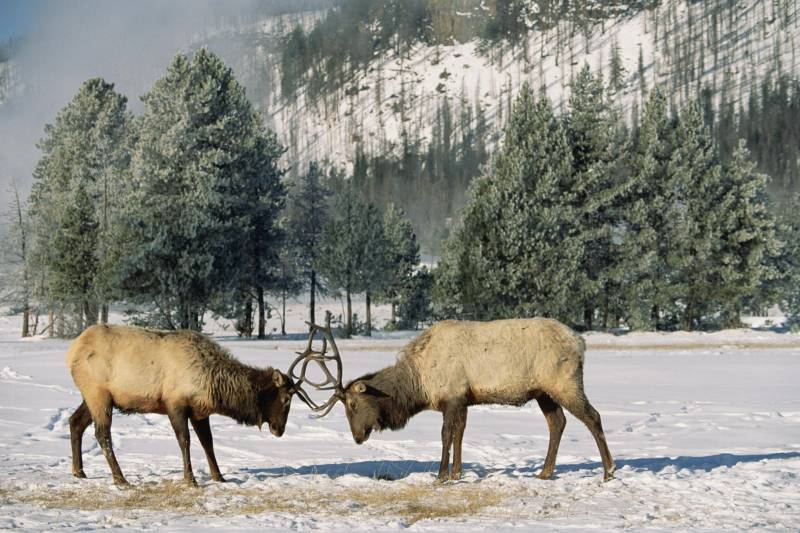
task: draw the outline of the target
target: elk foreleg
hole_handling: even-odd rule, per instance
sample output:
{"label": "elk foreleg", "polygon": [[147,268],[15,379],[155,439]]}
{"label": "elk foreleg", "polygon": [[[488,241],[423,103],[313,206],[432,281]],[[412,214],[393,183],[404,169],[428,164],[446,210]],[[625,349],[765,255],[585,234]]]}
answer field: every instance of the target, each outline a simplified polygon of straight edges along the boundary
{"label": "elk foreleg", "polygon": [[441,435],[442,439],[442,455],[437,480],[443,482],[449,479],[450,448],[453,446],[456,435],[459,434],[459,443],[457,452],[453,456],[458,458],[458,474],[460,478],[460,440],[463,435],[463,427],[466,423],[466,406],[458,404],[449,404],[443,411],[443,423]]}
{"label": "elk foreleg", "polygon": [[451,480],[457,480],[461,478],[462,470],[462,442],[467,420],[467,406],[465,405],[454,411],[454,425],[455,425],[453,441],[453,465],[450,477]]}
{"label": "elk foreleg", "polygon": [[203,419],[197,420],[190,418],[194,430],[205,452],[210,469],[212,480],[220,482],[225,482],[225,480],[220,472],[214,452],[213,445],[213,439],[211,431],[209,417]]}
{"label": "elk foreleg", "polygon": [[186,408],[171,408],[167,413],[182,452],[184,481],[192,486],[198,486],[193,473],[191,464],[188,422],[188,413]]}

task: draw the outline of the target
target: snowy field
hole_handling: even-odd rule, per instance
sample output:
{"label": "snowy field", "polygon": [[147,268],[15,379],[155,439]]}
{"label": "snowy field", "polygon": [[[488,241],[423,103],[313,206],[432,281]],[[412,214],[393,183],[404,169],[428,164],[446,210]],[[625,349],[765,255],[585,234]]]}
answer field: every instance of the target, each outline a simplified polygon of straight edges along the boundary
{"label": "snowy field", "polygon": [[[361,447],[353,443],[341,405],[325,419],[316,420],[302,403],[295,400],[284,437],[279,439],[219,416],[211,417],[217,455],[226,484],[212,483],[200,445],[192,434],[193,462],[200,489],[183,486],[179,448],[165,415],[115,416],[112,431],[118,459],[133,488],[117,489],[90,427],[84,438],[85,481],[71,477],[68,417],[81,400],[63,363],[68,341],[18,338],[19,317],[0,317],[0,529],[67,531],[102,529],[187,531],[255,529],[336,531],[406,529],[421,531],[541,531],[629,529],[636,530],[800,530],[800,335],[741,330],[715,333],[587,335],[586,391],[601,415],[618,470],[615,479],[604,484],[597,449],[587,429],[569,415],[553,481],[538,480],[548,437],[545,421],[535,403],[519,408],[483,406],[471,408],[464,443],[465,476],[462,482],[434,485],[440,450],[440,414],[420,413],[403,431],[375,434]],[[412,333],[339,342],[347,379],[392,363],[398,350]],[[217,329],[217,339],[244,362],[286,368],[302,341],[241,341]]]}

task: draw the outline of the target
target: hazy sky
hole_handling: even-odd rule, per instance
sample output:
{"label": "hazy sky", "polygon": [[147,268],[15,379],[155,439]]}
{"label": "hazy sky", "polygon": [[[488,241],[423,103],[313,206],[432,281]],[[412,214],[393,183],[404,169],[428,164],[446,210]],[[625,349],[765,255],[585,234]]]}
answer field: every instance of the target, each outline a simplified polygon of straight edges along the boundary
{"label": "hazy sky", "polygon": [[26,33],[38,12],[44,4],[44,0],[0,0],[0,42],[5,42],[11,37],[16,37]]}
{"label": "hazy sky", "polygon": [[35,145],[42,134],[45,123],[52,123],[57,112],[70,100],[84,80],[98,75],[115,84],[117,90],[127,96],[132,109],[141,110],[139,98],[165,70],[172,56],[178,52],[186,52],[192,42],[203,37],[209,28],[218,27],[225,15],[236,15],[240,21],[247,21],[248,10],[265,5],[254,0],[138,0],[134,1],[112,0],[0,0],[0,17],[3,35],[23,33],[25,38],[23,46],[15,60],[26,88],[24,97],[0,108],[0,212],[8,203],[8,189],[12,175],[26,195],[32,181],[31,173],[40,155]]}

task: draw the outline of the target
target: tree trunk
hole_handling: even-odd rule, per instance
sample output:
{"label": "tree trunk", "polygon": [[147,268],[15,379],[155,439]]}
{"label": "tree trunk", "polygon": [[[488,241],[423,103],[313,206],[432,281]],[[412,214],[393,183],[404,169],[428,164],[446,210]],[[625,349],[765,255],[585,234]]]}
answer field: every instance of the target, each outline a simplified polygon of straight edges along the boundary
{"label": "tree trunk", "polygon": [[24,304],[23,310],[22,333],[22,337],[24,338],[29,336],[29,320],[30,310],[29,305],[26,301]]}
{"label": "tree trunk", "polygon": [[246,299],[244,313],[244,318],[241,329],[242,336],[243,336],[248,338],[252,336],[253,328],[252,318],[253,316],[253,304],[252,299],[248,293]]}
{"label": "tree trunk", "polygon": [[370,293],[368,290],[366,293],[366,336],[371,336],[372,325],[371,320],[371,300]]}
{"label": "tree trunk", "polygon": [[350,289],[348,286],[346,289],[346,302],[347,306],[346,315],[346,335],[348,338],[351,337],[353,332],[352,327],[352,306]]}
{"label": "tree trunk", "polygon": [[315,324],[315,304],[316,282],[316,273],[313,269],[311,272],[310,293],[309,323]]}
{"label": "tree trunk", "polygon": [[652,308],[651,313],[651,318],[654,330],[658,331],[659,329],[659,314],[660,314],[658,305],[654,305]]}
{"label": "tree trunk", "polygon": [[282,336],[286,336],[286,331],[285,327],[286,323],[286,291],[282,291],[282,302],[281,325],[281,332]]}
{"label": "tree trunk", "polygon": [[259,286],[257,290],[258,306],[258,339],[266,339],[265,331],[266,327],[265,308],[265,304],[264,291],[263,287]]}
{"label": "tree trunk", "polygon": [[55,321],[54,312],[52,308],[50,308],[48,312],[49,328],[49,337],[53,337],[55,333],[54,331],[55,329]]}
{"label": "tree trunk", "polygon": [[584,326],[587,331],[592,331],[594,309],[590,307],[584,307]]}
{"label": "tree trunk", "polygon": [[393,300],[391,303],[391,317],[390,322],[394,327],[396,324],[396,302]]}
{"label": "tree trunk", "polygon": [[109,307],[107,303],[103,303],[101,307],[101,315],[100,320],[102,324],[107,324],[108,322],[108,317]]}

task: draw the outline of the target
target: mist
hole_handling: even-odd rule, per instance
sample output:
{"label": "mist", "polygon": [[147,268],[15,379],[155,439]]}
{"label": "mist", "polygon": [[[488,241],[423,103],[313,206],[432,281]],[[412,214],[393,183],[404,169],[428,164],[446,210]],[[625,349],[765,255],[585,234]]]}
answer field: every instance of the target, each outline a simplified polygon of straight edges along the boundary
{"label": "mist", "polygon": [[129,109],[139,113],[143,107],[139,99],[164,72],[171,58],[178,52],[187,53],[194,43],[202,42],[210,35],[232,27],[243,27],[271,15],[298,10],[300,6],[323,2],[289,2],[285,0],[256,1],[252,0],[172,0],[168,2],[151,0],[128,1],[91,0],[78,2],[51,1],[44,3],[24,36],[22,48],[13,59],[24,87],[22,93],[0,107],[0,207],[8,204],[11,177],[15,179],[23,196],[27,196],[33,181],[32,173],[40,154],[35,145],[42,136],[45,124],[53,122],[59,109],[66,105],[86,79],[99,76],[114,84],[117,91],[127,96]]}

